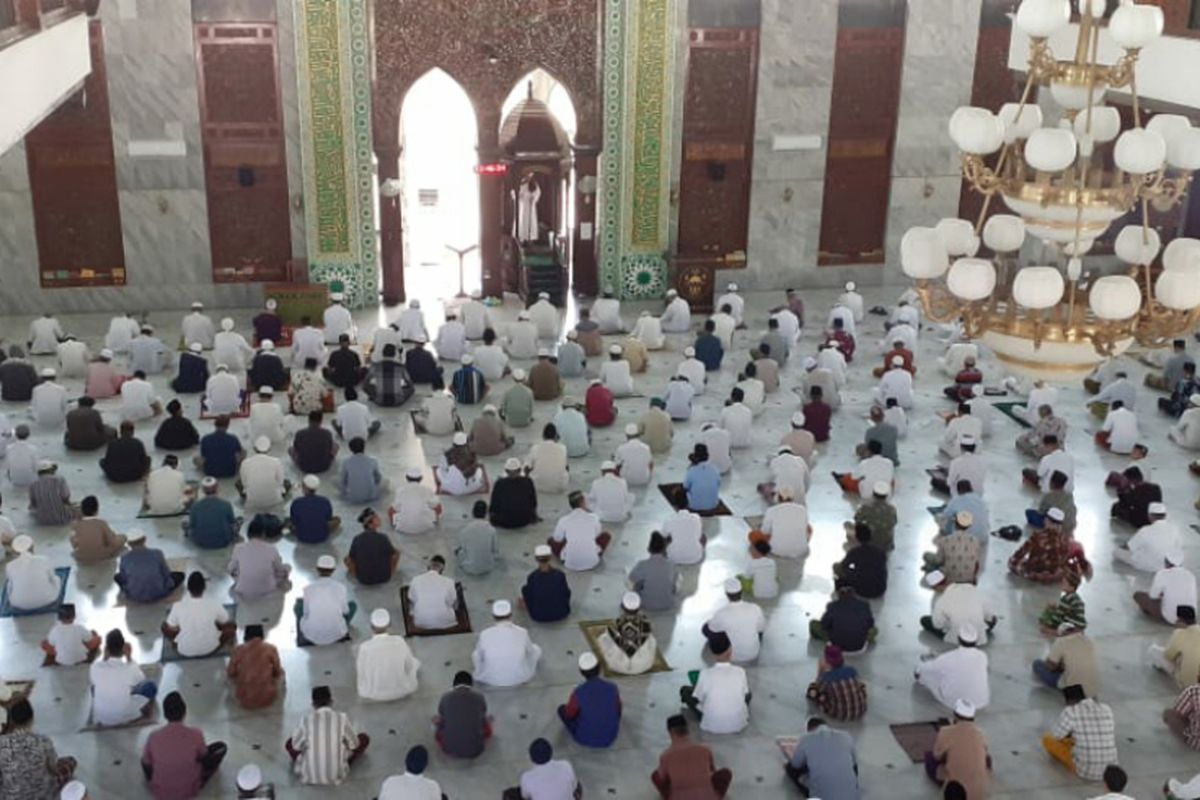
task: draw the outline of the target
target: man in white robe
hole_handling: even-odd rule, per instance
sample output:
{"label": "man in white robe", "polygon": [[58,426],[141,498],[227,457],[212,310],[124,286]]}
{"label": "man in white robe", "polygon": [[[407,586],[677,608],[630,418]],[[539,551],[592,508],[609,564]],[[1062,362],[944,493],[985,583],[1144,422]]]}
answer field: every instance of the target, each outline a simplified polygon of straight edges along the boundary
{"label": "man in white robe", "polygon": [[406,342],[429,341],[430,337],[426,327],[420,300],[414,299],[409,302],[407,308],[398,315],[396,323],[402,340]]}
{"label": "man in white robe", "polygon": [[592,320],[598,325],[600,334],[613,334],[623,332],[624,326],[621,317],[620,302],[615,296],[613,290],[605,290],[602,297],[594,301],[590,311]]}
{"label": "man in white robe", "polygon": [[337,344],[343,334],[348,335],[352,343],[357,341],[357,332],[351,312],[343,305],[344,295],[338,291],[330,295],[331,304],[323,312],[324,344]]}
{"label": "man in white robe", "polygon": [[9,603],[13,608],[23,610],[41,609],[56,602],[62,586],[62,579],[55,571],[50,561],[46,557],[34,554],[34,541],[29,535],[19,535],[12,541],[12,549],[18,555],[6,566],[6,573]]}
{"label": "man in white robe", "polygon": [[57,347],[57,357],[60,375],[66,378],[82,378],[86,376],[88,363],[90,359],[90,353],[87,344],[78,340],[72,336],[67,336]]}
{"label": "man in white robe", "polygon": [[46,313],[42,317],[32,320],[29,327],[27,343],[30,355],[51,355],[56,353],[58,345],[65,337],[61,324],[52,314]]}
{"label": "man in white robe", "polygon": [[691,322],[691,311],[690,306],[686,300],[678,295],[677,290],[671,289],[666,292],[667,304],[659,320],[661,329],[665,333],[685,333],[690,330]]}
{"label": "man in white robe", "polygon": [[456,313],[448,310],[445,323],[439,328],[437,336],[433,344],[439,359],[450,361],[459,361],[466,351],[466,344],[467,340],[465,327],[457,318]]}
{"label": "man in white robe", "polygon": [[243,335],[235,331],[234,319],[226,317],[222,319],[220,325],[222,330],[215,335],[213,356],[215,363],[227,365],[232,372],[243,372],[254,355],[254,351]]}
{"label": "man in white robe", "polygon": [[661,350],[665,344],[665,338],[660,319],[654,317],[647,311],[642,311],[631,335],[642,343],[647,350]]}
{"label": "man in white robe", "polygon": [[184,345],[188,346],[196,342],[200,343],[203,349],[212,349],[215,335],[215,327],[211,318],[203,313],[204,305],[199,302],[192,302],[191,307],[191,312],[182,319],[181,326],[182,337]]}
{"label": "man in white robe", "polygon": [[527,631],[511,622],[512,610],[511,604],[505,600],[498,600],[493,603],[492,610],[495,624],[481,632],[472,655],[475,681],[498,687],[516,686],[527,682],[534,676],[542,651],[540,647],[532,642]]}
{"label": "man in white robe", "polygon": [[240,380],[229,372],[229,368],[226,364],[222,363],[217,365],[216,372],[207,380],[205,394],[205,404],[208,414],[212,416],[227,415],[233,415],[240,410],[242,401],[241,384]]}
{"label": "man in white robe", "polygon": [[530,320],[536,328],[538,337],[542,339],[555,339],[557,335],[559,319],[558,309],[550,302],[550,295],[544,291],[538,294],[538,300],[528,308]]}
{"label": "man in white robe", "polygon": [[420,662],[413,654],[403,636],[389,633],[391,617],[387,609],[377,608],[370,614],[370,623],[373,636],[358,646],[356,659],[357,694],[361,699],[377,701],[393,701],[408,696],[417,690]]}
{"label": "man in white robe", "polygon": [[303,368],[308,359],[316,359],[319,367],[324,365],[327,351],[323,331],[311,325],[311,320],[307,317],[302,317],[302,326],[293,332],[291,352],[292,354],[291,365],[293,369]]}
{"label": "man in white robe", "polygon": [[454,581],[443,575],[445,563],[441,556],[435,555],[430,559],[427,571],[413,578],[409,586],[408,594],[413,623],[422,629],[443,630],[457,626],[457,593]]}
{"label": "man in white robe", "polygon": [[744,315],[745,299],[738,294],[739,288],[737,284],[732,282],[727,285],[727,292],[718,297],[715,303],[715,309],[721,310],[725,305],[729,305],[731,309],[730,314],[734,318],[736,326],[742,326],[744,322]]}

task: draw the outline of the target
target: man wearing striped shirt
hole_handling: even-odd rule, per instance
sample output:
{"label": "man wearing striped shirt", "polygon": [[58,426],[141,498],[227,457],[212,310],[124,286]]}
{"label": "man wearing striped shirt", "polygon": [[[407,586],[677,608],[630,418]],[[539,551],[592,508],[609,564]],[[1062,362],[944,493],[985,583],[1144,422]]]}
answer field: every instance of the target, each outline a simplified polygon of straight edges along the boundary
{"label": "man wearing striped shirt", "polygon": [[344,781],[352,764],[368,747],[370,740],[366,733],[358,733],[347,714],[333,709],[331,692],[329,686],[316,686],[312,691],[312,710],[306,714],[285,747],[294,764],[295,771],[302,783],[310,785],[337,785]]}

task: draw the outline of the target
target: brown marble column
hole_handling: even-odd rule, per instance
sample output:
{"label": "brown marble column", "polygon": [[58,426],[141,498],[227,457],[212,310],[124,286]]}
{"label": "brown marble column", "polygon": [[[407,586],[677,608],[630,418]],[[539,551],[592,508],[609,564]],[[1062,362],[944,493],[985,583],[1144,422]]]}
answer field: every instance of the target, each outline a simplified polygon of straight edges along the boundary
{"label": "brown marble column", "polygon": [[[597,255],[598,232],[597,228],[598,176],[598,161],[600,148],[594,145],[579,144],[574,147],[575,195],[575,222],[572,246],[572,289],[577,295],[596,296],[599,290]],[[586,239],[583,234],[585,228],[590,229],[590,234]]]}
{"label": "brown marble column", "polygon": [[[482,173],[478,175],[480,200],[480,254],[482,289],[485,296],[501,296],[503,292],[503,268],[501,259],[502,218],[505,175]],[[479,122],[478,155],[480,165],[497,163],[502,159],[498,141],[499,135],[499,110],[494,114],[481,114]]]}
{"label": "brown marble column", "polygon": [[[405,301],[402,213],[402,196],[387,197],[380,195],[382,298],[385,305],[394,306]],[[387,180],[399,178],[399,165],[402,152],[399,148],[377,150],[378,166],[378,179],[381,187]]]}

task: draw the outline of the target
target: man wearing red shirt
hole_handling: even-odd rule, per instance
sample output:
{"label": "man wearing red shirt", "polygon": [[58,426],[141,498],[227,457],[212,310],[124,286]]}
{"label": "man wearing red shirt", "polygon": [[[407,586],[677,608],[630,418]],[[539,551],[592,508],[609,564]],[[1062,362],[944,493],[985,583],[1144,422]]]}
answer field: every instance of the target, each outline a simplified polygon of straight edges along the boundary
{"label": "man wearing red shirt", "polygon": [[605,427],[610,425],[615,421],[617,414],[613,393],[598,379],[593,381],[585,395],[585,417],[590,427]]}

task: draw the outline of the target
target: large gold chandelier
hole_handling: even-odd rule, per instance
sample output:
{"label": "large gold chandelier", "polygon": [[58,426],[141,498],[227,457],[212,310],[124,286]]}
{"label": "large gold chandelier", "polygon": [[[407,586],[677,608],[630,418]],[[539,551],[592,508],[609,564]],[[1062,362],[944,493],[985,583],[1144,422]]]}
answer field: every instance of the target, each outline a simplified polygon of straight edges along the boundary
{"label": "large gold chandelier", "polygon": [[[1071,25],[1072,0],[1023,0],[1015,16],[1016,25],[1031,37],[1027,79],[1019,102],[1005,104],[997,113],[978,107],[960,107],[949,120],[949,132],[962,154],[962,174],[973,190],[984,196],[983,208],[975,222],[952,218],[907,231],[901,243],[902,269],[914,280],[927,317],[943,323],[961,318],[967,336],[982,339],[1011,364],[1039,369],[1083,369],[1127,349],[1133,342],[1154,347],[1200,323],[1200,240],[1177,238],[1163,250],[1158,232],[1148,226],[1149,207],[1164,211],[1178,205],[1189,191],[1192,172],[1200,168],[1200,132],[1184,117],[1160,113],[1147,120],[1139,104],[1136,75],[1140,51],[1163,33],[1161,9],[1124,0],[1103,26],[1106,0],[1077,0],[1079,20],[1074,52],[1069,61],[1056,58],[1050,39]],[[1120,230],[1114,250],[1126,266],[1107,275],[1084,274],[1082,259],[1113,222],[1140,205],[1142,222]],[[1021,266],[1020,253],[1028,235],[1055,249],[1054,265]],[[1108,89],[1125,89],[1132,96],[1133,127],[1123,130],[1120,112],[1103,102]],[[1046,87],[1064,114],[1051,124],[1031,98],[1034,86]],[[1124,53],[1114,64],[1098,61],[1102,35],[1112,39]],[[1011,213],[988,216],[989,206],[998,194]],[[982,244],[995,255],[992,260],[976,257]]]}

